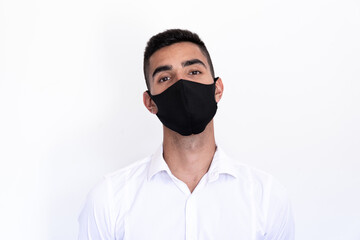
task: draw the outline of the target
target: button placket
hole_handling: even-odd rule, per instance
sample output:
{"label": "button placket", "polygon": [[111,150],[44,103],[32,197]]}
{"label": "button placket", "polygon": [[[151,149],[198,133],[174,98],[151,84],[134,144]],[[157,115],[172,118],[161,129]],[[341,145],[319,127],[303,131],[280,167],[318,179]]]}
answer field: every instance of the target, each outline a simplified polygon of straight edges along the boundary
{"label": "button placket", "polygon": [[194,196],[195,195],[190,195],[186,203],[186,240],[196,240],[197,238],[197,209],[196,202]]}

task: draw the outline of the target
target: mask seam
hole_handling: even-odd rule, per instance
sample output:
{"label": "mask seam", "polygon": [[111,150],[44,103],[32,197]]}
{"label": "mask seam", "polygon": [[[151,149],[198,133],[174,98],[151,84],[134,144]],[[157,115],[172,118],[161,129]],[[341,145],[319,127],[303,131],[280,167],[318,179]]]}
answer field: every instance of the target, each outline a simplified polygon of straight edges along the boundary
{"label": "mask seam", "polygon": [[192,127],[193,121],[191,117],[190,105],[187,97],[188,93],[188,91],[186,87],[185,89],[185,84],[186,84],[185,80],[182,79],[178,81],[182,81],[181,86],[183,89],[182,93],[184,93],[180,95],[182,95],[182,100],[184,103],[186,107],[186,112],[187,116],[186,116],[189,121],[188,124],[190,125],[186,126],[190,128],[190,132],[194,131]]}

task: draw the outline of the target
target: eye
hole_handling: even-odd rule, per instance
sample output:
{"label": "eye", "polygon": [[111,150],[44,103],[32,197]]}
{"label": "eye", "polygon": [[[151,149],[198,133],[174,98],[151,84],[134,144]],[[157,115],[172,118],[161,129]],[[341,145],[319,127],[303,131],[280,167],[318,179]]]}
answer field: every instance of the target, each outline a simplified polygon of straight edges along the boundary
{"label": "eye", "polygon": [[197,70],[193,70],[195,71],[192,71],[188,74],[192,75],[196,75],[201,74],[201,72]]}
{"label": "eye", "polygon": [[170,80],[170,77],[166,76],[167,77],[163,77],[159,79],[160,84],[162,82],[164,82]]}

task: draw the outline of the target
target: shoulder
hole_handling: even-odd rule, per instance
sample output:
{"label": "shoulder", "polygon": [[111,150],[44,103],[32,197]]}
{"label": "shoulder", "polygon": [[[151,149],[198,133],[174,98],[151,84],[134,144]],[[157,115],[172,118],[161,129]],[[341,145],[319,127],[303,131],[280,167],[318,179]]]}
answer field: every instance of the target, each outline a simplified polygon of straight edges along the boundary
{"label": "shoulder", "polygon": [[147,177],[148,169],[150,163],[151,157],[148,157],[141,160],[139,160],[125,167],[111,173],[107,174],[104,176],[104,180],[105,184],[109,184],[115,191],[119,190],[124,187],[125,184],[127,184],[141,180]]}
{"label": "shoulder", "polygon": [[111,207],[113,204],[114,198],[117,198],[117,196],[123,196],[126,187],[133,182],[140,180],[146,177],[147,173],[147,168],[150,160],[150,156],[141,160],[135,162],[125,167],[111,173],[104,175],[100,181],[92,188],[87,197],[87,201],[99,206],[103,205],[103,207]]}
{"label": "shoulder", "polygon": [[263,232],[267,234],[265,239],[294,239],[294,223],[290,200],[287,190],[279,180],[270,174],[264,171],[251,166],[247,165],[233,159],[233,165],[240,178],[240,181],[244,182],[251,190],[253,198],[253,202],[260,225]]}
{"label": "shoulder", "polygon": [[282,205],[288,205],[289,199],[287,191],[283,184],[275,177],[271,174],[265,171],[249,165],[243,163],[235,159],[231,158],[232,165],[240,181],[250,188],[254,197],[254,201],[259,204],[266,209],[271,205],[275,204]]}
{"label": "shoulder", "polygon": [[236,175],[240,180],[241,181],[249,185],[252,185],[254,189],[259,190],[263,190],[271,188],[271,187],[274,182],[278,183],[273,176],[269,173],[265,171],[261,170],[257,168],[241,162],[241,161],[232,157],[227,157],[231,163],[233,169],[236,174]]}
{"label": "shoulder", "polygon": [[[97,239],[113,239],[113,235],[116,221],[117,221],[119,212],[123,211],[125,201],[128,197],[126,187],[132,182],[146,178],[147,174],[146,170],[151,157],[149,157],[136,162],[128,166],[106,175],[92,188],[88,195],[78,220],[80,228],[79,235],[79,239],[88,239],[88,235]],[[120,201],[123,204],[116,204]]]}
{"label": "shoulder", "polygon": [[146,168],[150,162],[151,158],[151,156],[148,156],[148,157],[138,160],[133,163],[129,165],[119,169],[115,171],[105,175],[105,177],[114,178],[118,177],[118,176],[126,174],[126,175],[130,176],[132,175],[140,172]]}

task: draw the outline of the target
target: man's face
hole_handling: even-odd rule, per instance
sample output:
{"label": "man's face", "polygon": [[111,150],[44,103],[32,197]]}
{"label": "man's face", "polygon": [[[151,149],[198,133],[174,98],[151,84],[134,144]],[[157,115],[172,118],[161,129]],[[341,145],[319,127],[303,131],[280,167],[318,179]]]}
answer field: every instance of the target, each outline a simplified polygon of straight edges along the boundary
{"label": "man's face", "polygon": [[160,49],[151,56],[149,60],[149,66],[148,77],[150,84],[150,89],[152,96],[161,93],[176,82],[181,79],[192,81],[204,84],[212,84],[214,80],[211,74],[210,68],[206,58],[196,44],[189,42],[180,42]]}

